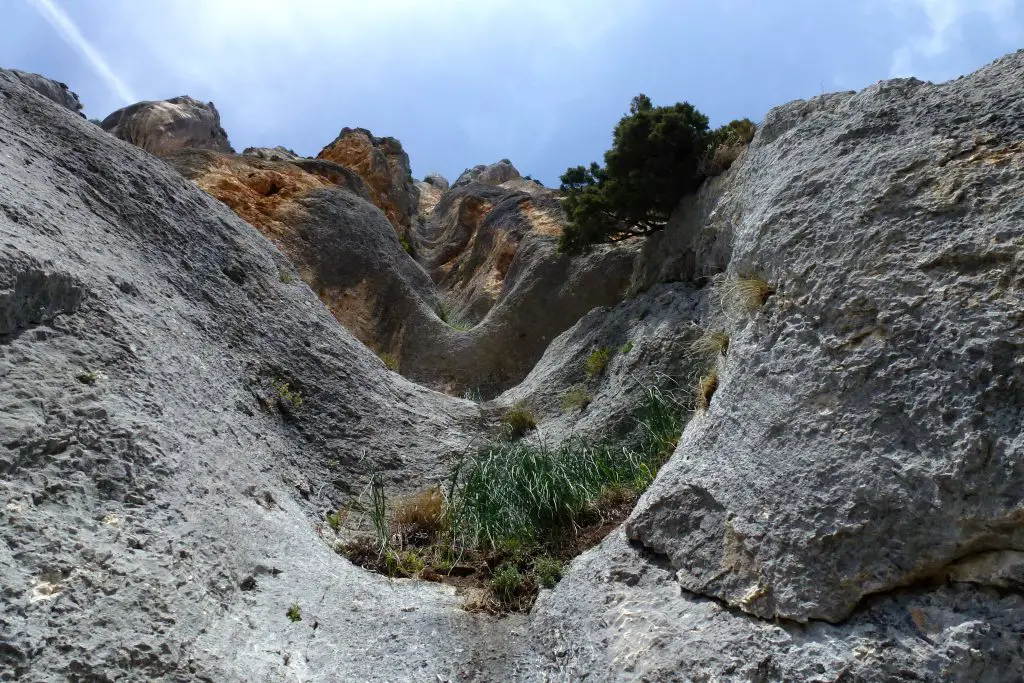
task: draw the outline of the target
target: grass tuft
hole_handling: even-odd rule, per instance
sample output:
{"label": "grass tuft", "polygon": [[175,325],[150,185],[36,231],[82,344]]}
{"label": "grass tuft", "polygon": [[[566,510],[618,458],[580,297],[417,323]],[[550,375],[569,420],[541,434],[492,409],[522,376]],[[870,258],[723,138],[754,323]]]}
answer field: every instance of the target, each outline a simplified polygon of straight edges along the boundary
{"label": "grass tuft", "polygon": [[505,415],[502,422],[503,430],[510,438],[515,439],[520,438],[537,427],[536,417],[531,409],[523,403],[517,403],[511,407]]}
{"label": "grass tuft", "polygon": [[290,607],[286,613],[287,617],[293,622],[298,622],[302,620],[301,613],[301,608],[299,604],[295,601]]}
{"label": "grass tuft", "polygon": [[505,563],[495,570],[490,579],[490,585],[495,595],[501,603],[507,605],[513,603],[526,586],[526,579],[514,563]]}
{"label": "grass tuft", "polygon": [[398,501],[394,506],[392,520],[402,531],[406,536],[418,533],[431,535],[440,529],[444,512],[444,496],[439,486],[433,486],[427,489],[407,498]]}
{"label": "grass tuft", "polygon": [[612,353],[611,350],[605,347],[598,347],[590,354],[585,362],[584,370],[589,378],[593,378],[603,373],[611,358]]}
{"label": "grass tuft", "polygon": [[271,381],[271,383],[277,394],[277,402],[279,410],[287,415],[291,415],[302,406],[303,400],[300,391],[292,387],[287,381],[281,380]]}
{"label": "grass tuft", "polygon": [[726,277],[718,282],[717,288],[721,307],[727,314],[740,313],[752,314],[764,306],[767,300],[776,290],[762,277],[755,275]]}
{"label": "grass tuft", "polygon": [[563,572],[563,563],[556,559],[548,556],[543,556],[536,559],[534,563],[534,573],[537,578],[537,582],[544,588],[553,588],[558,581],[562,578]]}
{"label": "grass tuft", "polygon": [[713,363],[718,357],[727,355],[730,337],[727,332],[720,330],[712,330],[708,329],[698,339],[694,341],[691,348],[695,354]]}
{"label": "grass tuft", "polygon": [[712,369],[709,373],[700,378],[697,388],[697,409],[701,411],[705,411],[709,408],[711,400],[719,385],[719,377],[716,369]]}
{"label": "grass tuft", "polygon": [[587,406],[592,402],[592,398],[584,384],[577,384],[568,390],[564,395],[562,399],[562,407],[565,412],[570,412],[577,409],[581,410]]}

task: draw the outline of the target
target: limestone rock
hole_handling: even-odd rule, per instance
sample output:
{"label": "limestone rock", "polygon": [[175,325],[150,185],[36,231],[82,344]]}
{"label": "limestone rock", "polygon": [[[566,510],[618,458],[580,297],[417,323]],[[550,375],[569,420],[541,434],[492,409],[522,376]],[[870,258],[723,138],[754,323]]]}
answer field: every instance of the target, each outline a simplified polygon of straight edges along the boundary
{"label": "limestone rock", "polygon": [[320,152],[317,158],[331,161],[351,169],[360,175],[369,187],[372,201],[383,211],[400,236],[408,236],[418,209],[418,192],[411,175],[409,160],[399,141],[389,137],[381,138],[373,136],[368,130],[362,129],[343,128],[337,138]]}
{"label": "limestone rock", "polygon": [[973,553],[1024,548],[1021,494],[1024,489],[1024,299],[1024,228],[1024,103],[1015,87],[1024,73],[1024,53],[1017,53],[962,79],[935,86],[911,80],[885,81],[856,94],[829,96],[772,110],[714,212],[722,242],[731,246],[726,282],[760,276],[774,289],[763,307],[738,290],[743,311],[727,310],[721,324],[731,337],[710,409],[687,428],[677,452],[627,523],[628,536],[673,564],[682,588],[765,618],[842,621],[867,597],[942,574],[948,566]]}
{"label": "limestone rock", "polygon": [[136,145],[157,156],[163,156],[186,149],[201,149],[225,152],[233,152],[226,132],[221,126],[219,113],[212,102],[204,103],[187,96],[181,96],[162,101],[143,101],[118,110],[106,117],[100,124],[103,129],[124,140]]}
{"label": "limestone rock", "polygon": [[83,107],[77,94],[69,89],[66,84],[45,77],[38,74],[14,69],[7,71],[24,84],[35,91],[71,111],[84,117],[82,111]]}
{"label": "limestone rock", "polygon": [[508,159],[503,159],[498,162],[487,165],[478,165],[463,172],[452,185],[454,187],[475,182],[490,185],[499,185],[510,180],[520,178],[520,173]]}
{"label": "limestone rock", "polygon": [[281,146],[277,146],[273,148],[257,147],[250,147],[243,150],[242,154],[248,156],[254,156],[263,159],[273,161],[292,161],[302,158],[292,150]]}

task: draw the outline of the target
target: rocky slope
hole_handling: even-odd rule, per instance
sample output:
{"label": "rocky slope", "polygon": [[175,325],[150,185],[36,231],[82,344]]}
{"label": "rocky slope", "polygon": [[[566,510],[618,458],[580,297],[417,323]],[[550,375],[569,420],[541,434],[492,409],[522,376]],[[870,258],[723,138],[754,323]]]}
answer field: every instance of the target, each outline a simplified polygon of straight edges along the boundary
{"label": "rocky slope", "polygon": [[[437,177],[405,208],[415,259],[405,251],[373,179],[343,163],[292,158],[287,150],[187,151],[167,156],[173,168],[97,129],[0,71],[0,260],[0,485],[4,501],[0,566],[0,677],[29,680],[281,680],[1014,681],[1024,679],[1024,255],[1023,51],[946,85],[902,80],[776,107],[732,169],[683,202],[664,234],[575,259],[557,254],[558,201],[505,162],[473,169],[450,186]],[[355,568],[329,548],[323,517],[382,470],[392,491],[410,491],[446,476],[448,457],[487,435],[502,408],[523,401],[536,408],[542,438],[629,432],[629,415],[650,383],[691,387],[700,375],[716,378],[666,466],[623,526],[577,560],[554,590],[544,591],[529,617],[492,618],[463,612],[452,589],[403,580],[391,582]],[[454,392],[475,385],[500,396],[481,405],[429,390],[407,378]],[[396,354],[403,376],[388,371],[366,346]],[[588,373],[586,360],[597,348],[609,351],[606,367]],[[591,402],[566,407],[565,393],[582,388]]]}

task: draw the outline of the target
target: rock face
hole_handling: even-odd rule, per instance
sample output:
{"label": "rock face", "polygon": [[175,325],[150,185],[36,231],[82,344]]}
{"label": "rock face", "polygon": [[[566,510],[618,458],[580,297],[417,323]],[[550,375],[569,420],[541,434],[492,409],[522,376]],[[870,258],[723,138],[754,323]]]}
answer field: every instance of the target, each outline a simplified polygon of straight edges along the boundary
{"label": "rock face", "polygon": [[[391,372],[339,324],[305,285],[279,278],[291,265],[264,237],[165,164],[42,101],[4,71],[0,76],[0,230],[5,246],[0,252],[0,534],[0,670],[5,678],[79,680],[416,680],[426,668],[432,677],[496,680],[515,674],[510,650],[522,645],[485,616],[462,612],[451,590],[424,584],[392,583],[353,567],[319,538],[324,512],[360,490],[368,472],[380,468],[397,488],[418,486],[443,474],[442,458],[477,434],[478,407],[419,387]],[[297,603],[303,619],[293,623],[285,613]],[[302,398],[297,403],[277,388],[285,384]],[[403,616],[382,624],[384,612]]]}
{"label": "rock face", "polygon": [[83,107],[77,94],[70,90],[67,85],[61,82],[52,80],[37,74],[14,69],[7,72],[38,93],[75,113],[83,116],[82,111]]}
{"label": "rock face", "polygon": [[[1018,681],[1024,678],[1024,223],[1024,51],[941,86],[904,79],[775,108],[732,168],[683,202],[663,234],[572,258],[557,253],[558,199],[536,182],[482,170],[443,189],[409,226],[416,259],[405,251],[369,175],[328,160],[266,158],[192,150],[167,156],[174,168],[101,133],[0,70],[0,435],[0,672],[23,679],[618,681]],[[381,471],[390,490],[411,492],[445,477],[450,457],[489,437],[494,413],[527,401],[541,418],[536,438],[625,435],[646,383],[672,382],[689,391],[699,375],[717,377],[668,460],[625,524],[573,562],[557,587],[542,592],[531,614],[500,619],[463,612],[452,589],[368,575],[332,552],[322,520]],[[500,393],[482,406],[420,387]],[[600,347],[610,351],[605,368],[588,374],[585,360]],[[372,136],[357,131],[343,147],[376,149]],[[566,407],[565,392],[582,388],[591,403]],[[403,378],[365,347],[393,354]],[[716,332],[713,354],[696,342]]]}
{"label": "rock face", "polygon": [[411,175],[409,159],[398,140],[389,137],[381,138],[373,136],[368,130],[362,129],[343,128],[337,138],[320,152],[317,158],[331,161],[351,169],[364,179],[370,189],[371,199],[384,212],[400,236],[408,236],[418,209],[418,193]]}
{"label": "rock face", "polygon": [[204,103],[187,96],[181,96],[163,101],[146,101],[133,104],[112,113],[101,122],[101,127],[115,136],[134,144],[157,156],[163,156],[186,149],[202,149],[233,153],[227,134],[220,124],[220,115],[212,102]]}
{"label": "rock face", "polygon": [[[1024,51],[959,80],[937,86],[906,79],[781,107],[770,112],[742,162],[728,176],[687,203],[662,243],[684,278],[706,283],[716,269],[725,270],[717,285],[704,288],[703,326],[729,333],[728,352],[717,360],[718,386],[708,409],[691,420],[674,455],[618,535],[576,561],[568,578],[536,605],[533,623],[539,646],[566,677],[597,670],[609,679],[675,680],[679,670],[696,680],[1015,680],[1024,675],[1022,599],[1013,587],[1021,574],[1024,392],[1024,191],[1024,102],[1013,86],[1024,74]],[[645,248],[634,283],[669,273]],[[762,277],[774,291],[761,306],[741,284]]]}
{"label": "rock face", "polygon": [[507,158],[490,165],[478,165],[463,172],[456,180],[453,186],[467,184],[475,182],[490,185],[500,185],[510,180],[520,178],[520,173]]}

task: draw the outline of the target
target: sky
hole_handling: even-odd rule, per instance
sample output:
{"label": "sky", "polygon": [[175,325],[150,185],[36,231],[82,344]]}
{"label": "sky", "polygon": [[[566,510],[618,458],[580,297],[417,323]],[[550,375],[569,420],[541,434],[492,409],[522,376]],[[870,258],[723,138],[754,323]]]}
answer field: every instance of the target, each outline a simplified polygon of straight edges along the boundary
{"label": "sky", "polygon": [[452,180],[467,167],[509,157],[520,171],[553,186],[567,167],[599,160],[610,143],[612,129],[636,93],[645,92],[657,105],[689,100],[717,125],[745,116],[759,122],[772,106],[830,91],[859,89],[885,78],[913,76],[936,83],[962,75],[1024,45],[1024,0],[300,0],[0,0],[0,66],[37,72],[68,84],[81,97],[87,116],[100,119],[128,103],[187,95],[215,103],[234,148],[281,145],[312,157],[346,126],[369,128],[375,135],[398,137],[410,157],[415,177],[438,171]]}

